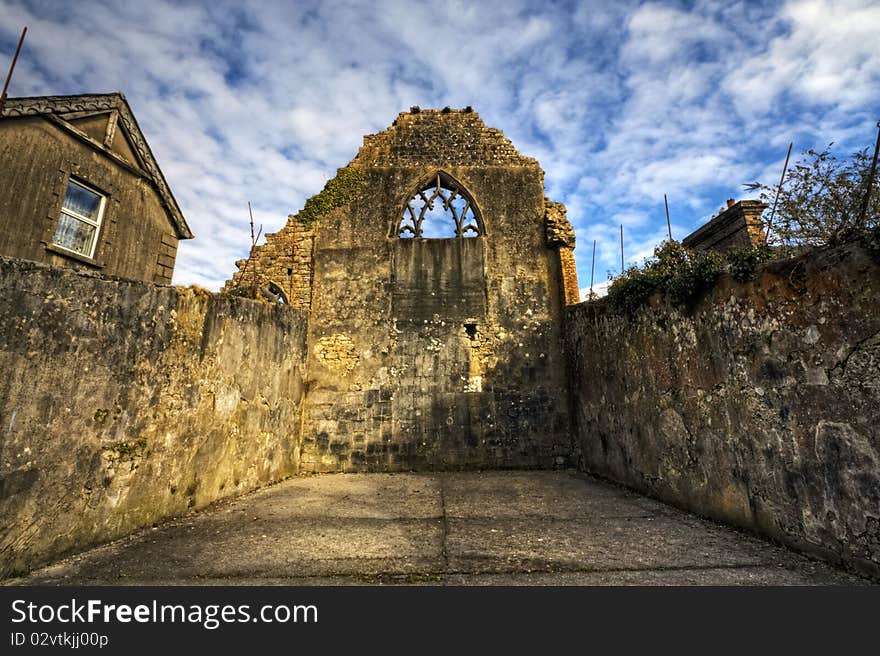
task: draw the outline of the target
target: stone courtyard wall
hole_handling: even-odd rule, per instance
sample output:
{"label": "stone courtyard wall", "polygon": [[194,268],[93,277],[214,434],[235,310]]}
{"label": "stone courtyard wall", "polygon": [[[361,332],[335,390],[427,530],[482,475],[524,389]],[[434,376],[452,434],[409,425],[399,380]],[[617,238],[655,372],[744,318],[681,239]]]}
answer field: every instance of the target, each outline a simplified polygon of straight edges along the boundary
{"label": "stone courtyard wall", "polygon": [[620,316],[604,300],[570,307],[567,312],[566,339],[578,447],[582,468],[680,506],[769,536],[877,576],[880,569],[880,266],[876,236],[874,245],[853,243],[766,265],[754,282],[740,284],[724,276],[692,309],[678,309],[657,295],[634,317]]}
{"label": "stone courtyard wall", "polygon": [[295,309],[206,292],[113,278],[0,257],[0,518],[0,576],[22,572],[61,556],[118,537],[158,521],[297,473],[306,319]]}

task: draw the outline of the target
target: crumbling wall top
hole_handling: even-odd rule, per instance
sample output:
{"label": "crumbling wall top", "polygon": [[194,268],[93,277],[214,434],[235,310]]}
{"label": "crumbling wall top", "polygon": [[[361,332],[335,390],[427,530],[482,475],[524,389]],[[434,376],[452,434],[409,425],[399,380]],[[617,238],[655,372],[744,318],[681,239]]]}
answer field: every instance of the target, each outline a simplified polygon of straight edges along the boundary
{"label": "crumbling wall top", "polygon": [[566,209],[564,204],[553,201],[545,197],[545,229],[547,244],[550,246],[562,246],[574,249],[576,240],[574,230],[566,216]]}
{"label": "crumbling wall top", "polygon": [[359,167],[386,167],[431,165],[460,166],[525,166],[539,168],[537,160],[521,155],[500,130],[488,127],[476,112],[469,108],[456,110],[448,108],[437,110],[413,107],[410,112],[401,112],[390,128],[379,133],[365,136],[364,144],[350,166]]}

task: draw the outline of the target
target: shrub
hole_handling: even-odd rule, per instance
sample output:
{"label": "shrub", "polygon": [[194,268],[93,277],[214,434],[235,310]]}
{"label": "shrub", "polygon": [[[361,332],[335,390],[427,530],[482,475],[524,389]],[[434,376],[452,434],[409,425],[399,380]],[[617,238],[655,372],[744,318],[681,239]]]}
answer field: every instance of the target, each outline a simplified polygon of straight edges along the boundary
{"label": "shrub", "polygon": [[610,305],[616,310],[632,315],[655,293],[663,293],[675,306],[689,306],[725,272],[741,282],[752,279],[757,266],[773,257],[773,249],[766,246],[747,249],[740,249],[723,254],[712,251],[692,251],[673,241],[666,241],[654,251],[653,257],[646,261],[643,267],[632,266],[613,282],[608,293]]}
{"label": "shrub", "polygon": [[754,279],[756,270],[759,264],[770,260],[774,258],[774,250],[765,244],[754,248],[742,248],[729,251],[724,255],[727,262],[727,269],[731,276],[735,280],[739,282],[745,282]]}

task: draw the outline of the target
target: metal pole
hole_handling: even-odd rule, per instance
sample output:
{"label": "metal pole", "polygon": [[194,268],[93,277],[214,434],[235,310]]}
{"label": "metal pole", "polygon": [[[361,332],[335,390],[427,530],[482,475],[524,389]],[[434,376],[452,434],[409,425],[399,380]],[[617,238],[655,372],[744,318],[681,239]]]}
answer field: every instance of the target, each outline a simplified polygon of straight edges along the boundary
{"label": "metal pole", "polygon": [[791,142],[788,149],[783,170],[774,200],[770,217],[768,221],[767,231],[765,235],[765,244],[768,242],[773,220],[777,206],[778,200],[787,170],[788,165],[791,152],[793,146],[793,142]]}
{"label": "metal pole", "polygon": [[2,93],[0,96],[0,115],[4,109],[7,97],[7,93],[11,78],[24,41],[28,28],[25,26],[20,38],[7,76],[4,85]]}
{"label": "metal pole", "polygon": [[877,124],[878,130],[878,135],[876,143],[871,167],[869,173],[867,187],[858,225],[863,227],[866,218],[873,186],[874,176],[876,171],[878,160],[878,151],[880,151],[880,120]]}
{"label": "metal pole", "polygon": [[621,257],[621,275],[624,271],[624,239],[623,226],[621,223],[620,230],[620,235]]}
{"label": "metal pole", "polygon": [[[248,206],[250,221],[251,245],[251,249],[249,253],[248,259],[252,258],[257,238],[255,237],[254,228],[254,220],[252,208],[250,201],[247,202]],[[258,282],[256,263],[255,265],[252,272],[253,283],[251,292],[254,298],[256,298],[256,291]]]}
{"label": "metal pole", "polygon": [[590,287],[590,299],[592,299],[593,293],[593,288],[595,265],[596,244],[596,240],[594,239],[593,247],[592,260],[591,272]]}
{"label": "metal pole", "polygon": [[666,215],[668,231],[669,240],[670,242],[673,240],[671,228],[671,224],[669,211],[668,204],[667,196],[668,195],[664,194],[664,200]]}

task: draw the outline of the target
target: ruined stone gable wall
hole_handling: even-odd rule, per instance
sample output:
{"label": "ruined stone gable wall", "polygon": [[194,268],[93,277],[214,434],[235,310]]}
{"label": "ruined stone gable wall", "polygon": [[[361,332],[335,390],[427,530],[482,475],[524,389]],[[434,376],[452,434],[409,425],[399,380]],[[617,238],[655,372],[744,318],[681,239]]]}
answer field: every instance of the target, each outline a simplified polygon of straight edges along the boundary
{"label": "ruined stone gable wall", "polygon": [[312,261],[314,238],[314,224],[291,220],[279,232],[267,234],[265,243],[254,247],[250,255],[250,260],[241,260],[236,263],[238,269],[222,288],[224,292],[251,287],[265,289],[271,282],[282,289],[291,306],[308,313],[311,302]]}
{"label": "ruined stone gable wall", "polygon": [[368,135],[353,164],[359,167],[419,167],[429,164],[448,166],[539,166],[537,161],[519,154],[500,129],[487,127],[476,112],[465,110],[447,111],[421,110],[417,112],[402,112],[390,128],[375,135]]}
{"label": "ruined stone gable wall", "polygon": [[859,244],[851,244],[764,266],[756,282],[741,284],[723,277],[692,310],[678,310],[657,296],[634,318],[618,316],[602,301],[574,306],[567,311],[566,338],[578,440],[583,468],[691,510],[756,531],[873,573],[880,573],[880,312],[880,244],[872,252]]}
{"label": "ruined stone gable wall", "polygon": [[350,204],[363,189],[363,172],[350,166],[337,170],[337,175],[327,183],[320,193],[308,199],[303,209],[295,215],[289,215],[287,224],[277,233],[266,234],[266,243],[252,247],[248,258],[235,262],[239,270],[225,283],[223,291],[259,298],[271,298],[259,294],[266,291],[274,292],[273,287],[281,290],[290,305],[306,312],[311,306],[315,230],[317,221],[339,208]]}
{"label": "ruined stone gable wall", "polygon": [[119,537],[155,522],[294,474],[297,470],[305,333],[305,317],[294,309],[205,292],[110,278],[0,257],[0,518],[0,576],[27,570],[69,552]]}
{"label": "ruined stone gable wall", "polygon": [[[473,111],[403,113],[387,131],[367,137],[363,148],[349,167],[363,172],[363,189],[351,203],[320,218],[316,227],[312,304],[309,328],[308,385],[303,424],[302,468],[310,471],[391,470],[428,468],[547,467],[564,464],[570,451],[563,361],[561,357],[561,275],[558,251],[547,246],[544,230],[543,172],[534,160],[520,156],[498,130],[487,128]],[[440,170],[460,183],[478,203],[488,233],[483,237],[460,240],[399,240],[393,227],[419,183]]]}

